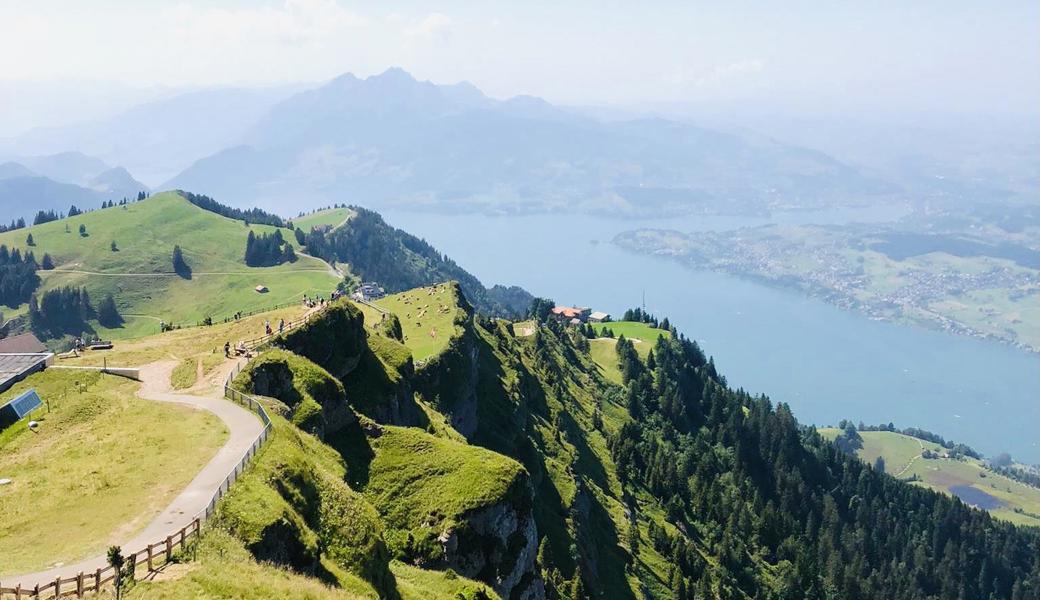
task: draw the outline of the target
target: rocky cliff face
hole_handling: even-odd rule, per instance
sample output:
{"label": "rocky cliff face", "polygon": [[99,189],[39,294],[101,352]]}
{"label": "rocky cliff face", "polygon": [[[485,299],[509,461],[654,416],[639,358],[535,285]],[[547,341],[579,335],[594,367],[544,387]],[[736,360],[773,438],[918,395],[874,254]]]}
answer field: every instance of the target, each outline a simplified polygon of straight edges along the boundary
{"label": "rocky cliff face", "polygon": [[532,490],[526,477],[517,482],[516,498],[504,500],[488,507],[473,511],[463,516],[460,524],[443,532],[438,538],[449,566],[463,575],[490,583],[501,597],[534,600],[545,599],[544,589],[535,564],[538,544],[538,536],[532,509]]}

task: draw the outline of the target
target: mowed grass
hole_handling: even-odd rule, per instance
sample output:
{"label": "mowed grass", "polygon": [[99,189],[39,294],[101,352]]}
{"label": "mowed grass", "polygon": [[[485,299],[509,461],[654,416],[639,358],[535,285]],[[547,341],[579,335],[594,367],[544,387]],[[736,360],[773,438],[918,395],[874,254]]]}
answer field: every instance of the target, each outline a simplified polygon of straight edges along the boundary
{"label": "mowed grass", "polygon": [[671,333],[665,330],[654,328],[648,324],[640,322],[623,321],[594,324],[591,325],[600,337],[606,329],[612,330],[615,339],[623,334],[626,339],[631,340],[637,352],[641,357],[646,358],[656,341],[658,337],[670,338]]}
{"label": "mowed grass", "polygon": [[0,404],[28,388],[35,388],[43,399],[51,401],[49,414],[44,407],[31,416],[41,423],[37,432],[28,431],[25,419],[0,433],[0,477],[12,479],[9,485],[0,486],[0,577],[41,569],[103,553],[110,545],[118,544],[142,529],[184,488],[227,439],[227,431],[219,419],[208,412],[136,398],[137,382],[99,373],[50,369],[32,376],[0,396]]}
{"label": "mowed grass", "polygon": [[[867,432],[860,432],[864,447],[857,452],[857,456],[869,464],[873,464],[879,456],[884,458],[886,472],[901,479],[909,479],[915,476],[920,480],[914,484],[952,495],[951,488],[959,486],[969,486],[1000,500],[1005,505],[988,510],[995,516],[1020,525],[1040,526],[1040,490],[996,474],[986,469],[981,461],[967,457],[961,460],[947,459],[924,459],[921,455],[924,448],[941,454],[948,451],[937,444],[894,432]],[[832,427],[818,430],[827,439],[833,440],[840,432]]]}
{"label": "mowed grass", "polygon": [[[401,323],[404,336],[404,343],[412,352],[415,361],[422,361],[439,353],[447,347],[455,332],[454,320],[459,310],[452,285],[447,284],[439,284],[434,286],[419,288],[388,296],[373,303],[379,307],[397,315]],[[366,324],[369,316],[366,312]]]}
{"label": "mowed grass", "polygon": [[[127,321],[122,328],[107,329],[94,325],[99,336],[119,340],[158,331],[159,321],[193,324],[208,317],[219,319],[239,311],[246,312],[300,299],[304,295],[329,294],[339,281],[324,261],[301,255],[296,262],[256,269],[245,265],[243,256],[248,233],[272,233],[276,228],[263,225],[249,225],[197,208],[175,192],[163,192],[141,202],[109,208],[0,235],[0,244],[33,251],[39,261],[48,252],[57,266],[53,271],[40,271],[43,291],[66,285],[85,286],[96,303],[110,292]],[[193,272],[190,280],[172,273],[172,249],[179,244]],[[27,232],[32,234],[36,245],[29,249],[25,244]],[[292,231],[282,229],[285,239],[296,245]],[[87,237],[78,234],[79,224],[87,226]],[[256,293],[256,285],[268,286],[268,293]],[[111,242],[115,241],[119,251],[111,251]]]}
{"label": "mowed grass", "polygon": [[348,208],[332,208],[318,211],[299,217],[292,219],[293,226],[300,229],[305,232],[309,232],[314,227],[319,227],[326,226],[334,228],[342,224],[354,215],[354,211]]}

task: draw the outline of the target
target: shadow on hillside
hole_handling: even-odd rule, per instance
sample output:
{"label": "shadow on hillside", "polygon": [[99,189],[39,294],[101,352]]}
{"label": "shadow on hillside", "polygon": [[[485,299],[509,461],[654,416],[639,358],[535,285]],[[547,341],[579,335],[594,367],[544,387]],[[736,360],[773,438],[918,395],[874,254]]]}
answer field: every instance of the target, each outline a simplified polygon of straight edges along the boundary
{"label": "shadow on hillside", "polygon": [[366,434],[359,422],[355,422],[349,426],[325,438],[325,442],[339,453],[343,459],[346,466],[346,482],[356,491],[361,491],[367,486],[370,476],[370,465],[375,456]]}

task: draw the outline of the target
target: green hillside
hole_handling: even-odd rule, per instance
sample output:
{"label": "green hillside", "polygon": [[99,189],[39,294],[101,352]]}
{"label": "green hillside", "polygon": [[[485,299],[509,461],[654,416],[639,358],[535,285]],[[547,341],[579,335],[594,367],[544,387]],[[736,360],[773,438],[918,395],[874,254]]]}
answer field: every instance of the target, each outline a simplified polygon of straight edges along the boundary
{"label": "green hillside", "polygon": [[309,232],[311,228],[325,226],[332,227],[336,227],[342,224],[355,213],[349,208],[329,208],[310,213],[292,220],[293,226],[305,232]]}
{"label": "green hillside", "polygon": [[[157,332],[160,321],[191,325],[207,317],[219,320],[240,311],[244,312],[300,300],[303,295],[329,294],[340,280],[324,261],[301,255],[296,262],[261,268],[246,267],[243,257],[248,233],[272,233],[276,228],[232,220],[194,206],[174,192],[164,192],[140,202],[103,209],[17,231],[0,234],[0,244],[35,252],[38,262],[46,252],[54,259],[55,270],[38,272],[43,280],[40,292],[67,285],[85,286],[95,304],[107,294],[112,294],[126,321],[122,327],[111,330],[92,324],[99,336],[119,339]],[[172,255],[174,245],[179,245],[192,272],[190,280],[173,272]],[[285,239],[295,245],[295,239],[289,230],[283,230]],[[27,232],[33,235],[35,247],[26,246]],[[253,289],[262,284],[270,291],[260,294]],[[79,235],[79,226],[85,226],[87,235]]]}
{"label": "green hillside", "polygon": [[[885,462],[885,470],[888,474],[946,494],[959,496],[970,504],[980,504],[995,516],[1020,525],[1040,526],[1040,490],[987,470],[982,460],[969,457],[951,458],[946,456],[949,451],[940,445],[896,432],[882,431],[861,431],[862,446],[855,454],[866,463],[873,464],[881,456]],[[819,431],[826,439],[835,439],[839,433],[839,429],[827,428]],[[923,458],[924,450],[930,451],[935,457]]]}

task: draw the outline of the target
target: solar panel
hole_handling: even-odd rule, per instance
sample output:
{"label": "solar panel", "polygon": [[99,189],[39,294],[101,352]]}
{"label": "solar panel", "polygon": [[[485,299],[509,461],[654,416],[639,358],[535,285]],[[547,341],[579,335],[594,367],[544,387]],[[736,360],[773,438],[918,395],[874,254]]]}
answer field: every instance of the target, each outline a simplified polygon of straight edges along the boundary
{"label": "solar panel", "polygon": [[30,389],[9,402],[0,407],[0,429],[1,429],[19,420],[35,409],[41,406],[42,402],[35,389]]}
{"label": "solar panel", "polygon": [[9,404],[13,409],[17,418],[20,419],[36,408],[42,405],[42,401],[34,389],[30,389],[10,402]]}

